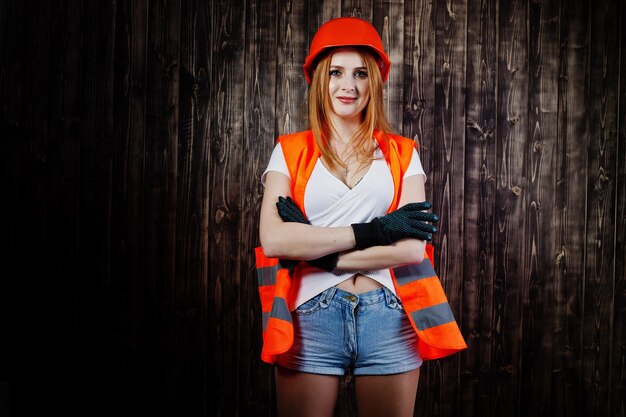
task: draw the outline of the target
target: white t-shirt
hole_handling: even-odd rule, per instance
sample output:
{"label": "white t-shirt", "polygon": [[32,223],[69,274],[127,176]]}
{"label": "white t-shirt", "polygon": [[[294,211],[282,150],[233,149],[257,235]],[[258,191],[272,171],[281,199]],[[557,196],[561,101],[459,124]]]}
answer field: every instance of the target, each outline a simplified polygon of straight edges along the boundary
{"label": "white t-shirt", "polygon": [[[374,160],[365,176],[351,189],[329,171],[319,158],[307,183],[304,196],[304,206],[308,220],[313,226],[330,227],[348,226],[354,223],[363,223],[386,214],[393,198],[394,188],[392,175],[381,151],[377,149]],[[300,265],[301,271],[300,282],[295,282],[298,293],[289,308],[293,310],[303,303],[327,289],[340,283],[359,273],[377,281],[395,293],[393,283],[388,269],[360,271],[345,271],[337,269],[331,272],[316,268],[307,263]],[[261,178],[261,182],[265,186],[265,177],[268,172],[275,171],[290,177],[280,142],[273,150],[269,163]],[[415,175],[426,176],[415,148],[410,163],[402,179]]]}

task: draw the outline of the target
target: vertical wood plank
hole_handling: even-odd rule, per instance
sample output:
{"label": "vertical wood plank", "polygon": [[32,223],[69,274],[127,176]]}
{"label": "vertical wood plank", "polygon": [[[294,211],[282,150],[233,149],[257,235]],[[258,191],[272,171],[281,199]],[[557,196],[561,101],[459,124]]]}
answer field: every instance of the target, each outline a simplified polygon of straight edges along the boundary
{"label": "vertical wood plank", "polygon": [[307,115],[307,86],[302,67],[308,52],[309,41],[306,36],[305,30],[308,26],[308,4],[297,1],[288,0],[283,2],[278,1],[277,48],[278,88],[275,105],[277,110],[276,119],[278,134],[290,133],[306,129],[308,124]]}
{"label": "vertical wood plank", "polygon": [[492,344],[494,261],[496,174],[496,44],[496,0],[479,3],[468,2],[467,77],[467,92],[466,107],[467,111],[465,185],[464,254],[463,321],[461,329],[469,346],[462,359],[461,398],[462,407],[461,416],[490,416],[491,399],[494,388],[491,383],[494,373],[492,362]]}
{"label": "vertical wood plank", "polygon": [[589,128],[586,105],[588,90],[586,83],[589,69],[587,40],[589,27],[587,19],[588,8],[584,3],[562,2],[560,6],[560,43],[559,108],[555,155],[556,159],[555,172],[557,180],[556,185],[555,229],[553,233],[557,240],[555,282],[554,351],[553,392],[553,411],[555,416],[580,416],[582,412],[581,372],[584,263],[584,229],[580,224],[586,210],[587,189],[580,184],[586,184],[587,170],[586,146],[588,142]]}
{"label": "vertical wood plank", "polygon": [[528,6],[528,106],[527,143],[524,150],[524,175],[527,183],[524,193],[524,207],[523,252],[524,272],[522,294],[523,303],[522,332],[522,367],[520,371],[520,385],[523,396],[531,396],[534,401],[521,401],[521,415],[551,415],[552,403],[549,387],[552,379],[552,355],[553,333],[545,330],[545,324],[554,321],[553,285],[555,269],[556,240],[551,233],[553,226],[556,184],[553,174],[556,166],[553,154],[556,146],[558,97],[557,91],[558,59],[558,6],[549,1],[529,1]]}
{"label": "vertical wood plank", "polygon": [[388,119],[395,132],[402,132],[403,110],[404,78],[404,66],[400,64],[403,60],[404,52],[404,0],[386,0],[375,2],[373,9],[372,24],[377,30],[381,36],[385,50],[392,64],[385,90],[385,102]]}
{"label": "vertical wood plank", "polygon": [[[217,111],[222,109],[223,97],[217,96],[222,80],[213,79],[217,71],[214,63],[225,49],[227,54],[233,46],[228,39],[222,39],[221,49],[213,49],[215,44],[219,42],[225,24],[223,20],[213,21],[216,5],[191,0],[181,2],[180,13],[180,28],[178,98],[178,139],[171,147],[172,163],[176,164],[176,176],[172,185],[172,195],[177,201],[170,214],[176,217],[176,223],[171,231],[176,240],[176,285],[182,287],[171,303],[176,325],[185,321],[185,314],[192,321],[207,321],[210,336],[209,341],[208,361],[196,365],[213,371],[218,354],[211,350],[222,348],[213,341],[220,329],[216,322],[219,311],[214,307],[221,304],[222,294],[214,290],[221,284],[223,268],[231,267],[213,263],[213,230],[212,225],[216,220],[212,198],[214,194],[213,168],[221,173],[229,168],[223,167],[223,160],[214,160],[222,156],[212,148],[215,138],[221,135],[213,130],[216,118],[225,116]],[[219,148],[223,144],[216,139],[215,147]],[[193,300],[194,307],[185,304]],[[205,408],[211,410],[211,400]],[[186,328],[176,330],[184,333]],[[221,200],[214,204],[219,205]]]}
{"label": "vertical wood plank", "polygon": [[524,196],[526,185],[524,162],[520,155],[524,155],[528,142],[526,134],[528,86],[527,81],[527,44],[526,29],[527,13],[525,1],[498,2],[498,83],[496,135],[498,139],[496,147],[497,165],[495,265],[492,363],[496,372],[494,379],[495,392],[492,398],[493,415],[520,416],[521,403],[519,379],[522,362],[520,345],[522,341],[521,325],[522,315],[520,289],[526,284],[520,280],[525,276],[522,254],[525,236],[519,236],[524,227]]}
{"label": "vertical wood plank", "polygon": [[[178,106],[175,122],[178,135],[170,144],[169,151],[172,176],[167,179],[171,204],[168,217],[175,222],[169,224],[167,233],[174,245],[175,263],[170,267],[175,271],[168,284],[173,293],[167,300],[167,329],[173,336],[167,351],[174,357],[169,370],[173,400],[179,409],[169,410],[172,416],[182,408],[192,415],[203,415],[221,407],[220,390],[210,390],[207,384],[214,385],[216,380],[221,381],[222,369],[218,360],[222,348],[220,335],[220,311],[213,307],[221,304],[222,294],[215,291],[230,264],[213,264],[212,228],[215,207],[211,206],[212,166],[220,173],[228,169],[213,163],[212,142],[212,123],[215,119],[217,85],[212,90],[213,56],[221,51],[212,49],[219,36],[223,22],[213,22],[213,4],[183,0],[173,12],[179,14],[178,61],[174,63],[178,70],[176,97]],[[187,388],[184,380],[194,380],[194,387]]]}
{"label": "vertical wood plank", "polygon": [[244,126],[246,130],[243,143],[242,186],[240,193],[242,197],[242,236],[240,240],[240,250],[242,258],[241,309],[242,337],[241,350],[239,358],[241,373],[241,400],[239,411],[241,415],[272,416],[275,412],[275,400],[273,374],[273,367],[261,361],[260,356],[262,344],[262,317],[255,270],[254,248],[260,244],[258,229],[260,208],[263,191],[260,178],[268,163],[276,138],[276,111],[273,100],[277,92],[277,82],[276,65],[278,35],[276,22],[277,16],[275,2],[263,0],[254,0],[247,3],[246,20],[247,33],[245,49],[246,57]]}
{"label": "vertical wood plank", "polygon": [[613,354],[611,360],[611,379],[609,388],[610,404],[609,415],[618,415],[626,409],[626,50],[626,26],[623,21],[626,17],[626,6],[620,2],[619,25],[620,40],[619,47],[620,55],[619,70],[619,96],[617,118],[617,128],[618,138],[617,149],[616,202],[615,249],[614,253],[615,267],[613,342],[612,348]]}
{"label": "vertical wood plank", "polygon": [[[404,50],[403,63],[404,67],[404,90],[402,134],[414,140],[421,145],[418,149],[424,169],[428,178],[431,172],[430,158],[426,155],[434,139],[434,80],[435,42],[435,9],[433,9],[432,1],[417,2],[405,1]],[[427,198],[430,202],[430,185],[432,181],[427,179],[426,187],[427,191]]]}
{"label": "vertical wood plank", "polygon": [[589,90],[588,100],[589,136],[587,162],[588,170],[587,185],[585,276],[583,322],[583,353],[582,360],[583,404],[583,415],[607,415],[610,403],[608,382],[613,377],[611,364],[612,352],[615,273],[613,256],[615,247],[615,193],[617,166],[617,119],[618,99],[617,94],[619,59],[613,52],[619,47],[619,2],[612,0],[596,2],[590,10],[589,59],[590,68],[587,81]]}
{"label": "vertical wood plank", "polygon": [[209,295],[212,300],[217,327],[215,337],[215,356],[212,361],[216,369],[213,381],[216,385],[216,406],[210,410],[217,414],[229,414],[240,402],[240,369],[232,367],[239,364],[238,357],[241,345],[241,300],[239,294],[241,286],[241,260],[240,247],[242,210],[240,193],[242,184],[243,145],[241,139],[245,133],[241,109],[244,108],[244,81],[245,55],[244,50],[246,31],[245,4],[237,4],[227,1],[214,2],[209,15],[212,45],[210,49],[213,55],[210,84],[211,88],[209,96],[214,102],[211,114],[211,128],[208,132],[211,145],[212,162],[209,171],[209,185],[211,192],[209,202],[210,229],[209,260],[211,281]]}
{"label": "vertical wood plank", "polygon": [[[434,70],[435,74],[435,141],[432,148],[434,153],[432,163],[433,211],[440,215],[439,230],[433,240],[435,247],[435,266],[457,321],[462,327],[463,319],[461,314],[463,279],[463,238],[465,155],[465,90],[466,74],[467,16],[467,2],[463,0],[451,2],[437,2],[435,41],[437,45]],[[462,353],[439,361],[437,366],[429,367],[429,374],[438,385],[433,385],[429,406],[445,415],[459,415],[461,411],[459,383],[460,377],[460,358]]]}

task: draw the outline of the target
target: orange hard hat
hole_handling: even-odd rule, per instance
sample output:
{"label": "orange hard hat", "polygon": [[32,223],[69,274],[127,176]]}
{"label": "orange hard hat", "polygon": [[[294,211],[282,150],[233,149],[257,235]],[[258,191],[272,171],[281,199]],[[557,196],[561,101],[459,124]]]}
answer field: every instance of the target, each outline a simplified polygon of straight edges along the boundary
{"label": "orange hard hat", "polygon": [[340,17],[328,21],[321,26],[314,36],[310,46],[310,50],[304,64],[304,71],[307,83],[310,84],[312,80],[314,71],[317,64],[316,60],[322,52],[329,48],[345,46],[360,46],[369,48],[379,63],[383,83],[387,80],[391,64],[390,60],[385,52],[381,38],[375,28],[368,22],[359,18],[351,17]]}

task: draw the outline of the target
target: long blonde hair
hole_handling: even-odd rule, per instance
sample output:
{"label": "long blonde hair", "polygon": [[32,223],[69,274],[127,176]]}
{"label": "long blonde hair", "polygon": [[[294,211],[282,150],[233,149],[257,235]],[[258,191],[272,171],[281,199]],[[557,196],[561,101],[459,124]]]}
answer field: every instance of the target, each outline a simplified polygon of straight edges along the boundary
{"label": "long blonde hair", "polygon": [[[388,148],[388,139],[387,134],[392,132],[385,112],[384,99],[384,86],[377,61],[366,48],[351,47],[357,51],[364,61],[368,75],[370,98],[362,113],[362,122],[359,128],[351,140],[354,154],[360,164],[365,164],[370,162],[374,159],[373,154],[376,144],[372,141],[374,130],[379,130],[382,134],[383,145],[381,149],[386,153]],[[314,72],[309,92],[309,127],[312,131],[323,160],[331,169],[335,169],[337,165],[345,167],[344,163],[337,154],[330,143],[333,127],[328,115],[332,110],[332,103],[329,95],[330,65],[333,53],[331,52],[322,57],[319,61]]]}

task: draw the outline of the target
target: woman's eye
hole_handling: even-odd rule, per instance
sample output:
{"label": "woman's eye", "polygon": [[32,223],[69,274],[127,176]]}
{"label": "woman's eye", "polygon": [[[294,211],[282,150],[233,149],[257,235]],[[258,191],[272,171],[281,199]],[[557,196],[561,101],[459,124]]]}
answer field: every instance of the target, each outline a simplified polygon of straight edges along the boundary
{"label": "woman's eye", "polygon": [[330,70],[330,76],[340,76],[341,74],[342,73],[338,70]]}
{"label": "woman's eye", "polygon": [[367,78],[367,72],[363,71],[356,71],[354,75],[358,78]]}

